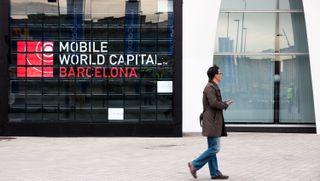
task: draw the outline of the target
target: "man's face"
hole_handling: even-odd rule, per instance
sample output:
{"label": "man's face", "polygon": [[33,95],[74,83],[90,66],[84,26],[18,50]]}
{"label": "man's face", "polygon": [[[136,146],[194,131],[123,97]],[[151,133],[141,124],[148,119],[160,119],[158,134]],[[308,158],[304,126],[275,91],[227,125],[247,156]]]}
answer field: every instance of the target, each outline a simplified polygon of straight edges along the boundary
{"label": "man's face", "polygon": [[222,74],[223,74],[220,70],[219,68],[218,72],[220,72],[214,76],[216,77],[213,77],[219,82],[220,82],[222,78]]}

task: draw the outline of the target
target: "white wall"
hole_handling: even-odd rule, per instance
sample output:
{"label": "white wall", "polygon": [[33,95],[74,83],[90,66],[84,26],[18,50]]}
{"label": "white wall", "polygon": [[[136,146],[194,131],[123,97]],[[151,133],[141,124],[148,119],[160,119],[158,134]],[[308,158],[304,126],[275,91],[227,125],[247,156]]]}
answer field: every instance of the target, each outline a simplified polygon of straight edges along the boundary
{"label": "white wall", "polygon": [[199,115],[202,111],[202,91],[208,80],[206,73],[207,69],[213,64],[214,42],[216,28],[219,12],[221,0],[203,0],[199,1],[195,0],[184,0],[183,5],[183,132],[200,132],[201,128],[199,125]]}
{"label": "white wall", "polygon": [[318,0],[303,0],[303,1],[307,31],[309,50],[310,59],[311,73],[311,78],[312,80],[314,101],[315,115],[317,130],[317,134],[320,134],[320,22],[319,24],[320,13],[319,9],[320,5],[320,1]]}

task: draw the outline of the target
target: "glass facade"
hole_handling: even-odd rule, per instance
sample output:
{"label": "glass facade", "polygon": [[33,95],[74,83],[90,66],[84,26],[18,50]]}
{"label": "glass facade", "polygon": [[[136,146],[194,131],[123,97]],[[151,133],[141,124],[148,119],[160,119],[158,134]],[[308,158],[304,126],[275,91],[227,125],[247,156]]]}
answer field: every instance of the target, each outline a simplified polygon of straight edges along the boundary
{"label": "glass facade", "polygon": [[174,69],[179,66],[174,47],[175,38],[174,5],[174,0],[78,0],[11,0],[10,27],[10,59],[8,64],[10,85],[9,92],[9,122],[38,123],[61,123],[65,122],[78,123],[141,123],[145,122],[162,123],[175,123],[177,118],[174,114],[174,96],[182,95],[173,88],[175,83]]}
{"label": "glass facade", "polygon": [[221,88],[224,94],[223,97],[234,99],[234,104],[225,114],[226,121],[230,123],[268,123],[272,124],[291,123],[315,123],[312,89],[308,51],[308,46],[302,0],[274,0],[270,1],[250,0],[222,0],[215,43],[215,48],[214,63],[219,65],[224,74],[224,79],[221,84]]}

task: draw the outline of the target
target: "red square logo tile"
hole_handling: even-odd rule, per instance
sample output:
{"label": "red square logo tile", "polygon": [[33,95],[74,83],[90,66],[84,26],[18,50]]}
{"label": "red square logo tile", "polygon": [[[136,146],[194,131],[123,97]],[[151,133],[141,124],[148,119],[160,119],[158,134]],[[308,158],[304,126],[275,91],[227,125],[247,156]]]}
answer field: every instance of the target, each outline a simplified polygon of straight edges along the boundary
{"label": "red square logo tile", "polygon": [[53,52],[54,44],[53,42],[31,41],[18,41],[17,44],[17,77],[53,77]]}

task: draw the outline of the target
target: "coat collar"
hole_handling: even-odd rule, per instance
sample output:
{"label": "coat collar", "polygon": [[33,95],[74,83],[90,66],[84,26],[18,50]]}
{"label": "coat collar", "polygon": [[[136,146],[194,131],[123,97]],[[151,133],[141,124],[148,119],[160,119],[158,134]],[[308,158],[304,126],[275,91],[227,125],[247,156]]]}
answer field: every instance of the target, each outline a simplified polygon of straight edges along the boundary
{"label": "coat collar", "polygon": [[219,90],[219,86],[214,82],[208,82],[208,84],[209,86],[215,88],[213,89]]}

